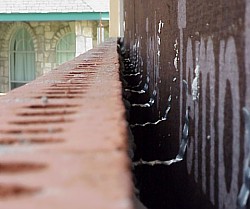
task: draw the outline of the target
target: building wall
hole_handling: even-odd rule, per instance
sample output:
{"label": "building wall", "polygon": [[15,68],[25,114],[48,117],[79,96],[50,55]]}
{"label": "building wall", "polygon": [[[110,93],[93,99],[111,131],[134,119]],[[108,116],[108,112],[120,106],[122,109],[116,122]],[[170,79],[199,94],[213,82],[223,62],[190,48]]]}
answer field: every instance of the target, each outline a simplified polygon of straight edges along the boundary
{"label": "building wall", "polygon": [[125,0],[110,0],[110,28],[109,33],[110,37],[122,37],[124,36],[123,31],[123,1]]}
{"label": "building wall", "polygon": [[[158,159],[167,160],[175,158],[179,148],[179,143],[183,138],[182,132],[186,123],[185,114],[188,113],[189,119],[189,139],[184,161],[171,167],[162,167],[162,171],[165,175],[154,175],[143,172],[143,176],[152,176],[144,182],[140,182],[143,188],[142,195],[151,208],[162,208],[162,205],[158,207],[153,207],[149,201],[154,194],[152,191],[158,190],[155,205],[168,201],[171,194],[176,194],[176,204],[181,204],[180,208],[221,208],[233,209],[237,208],[237,198],[242,187],[246,182],[247,177],[244,170],[249,167],[249,121],[247,114],[243,115],[243,111],[250,112],[250,60],[250,0],[225,0],[219,1],[213,0],[209,1],[181,0],[176,1],[166,0],[126,0],[125,5],[125,13],[126,29],[125,33],[127,49],[130,49],[131,58],[135,55],[139,56],[139,67],[144,72],[144,81],[147,74],[150,78],[150,93],[156,89],[158,93],[155,105],[152,109],[152,121],[166,109],[168,96],[172,95],[171,110],[165,123],[150,127],[140,134],[142,144],[136,149],[144,148],[140,157],[144,159]],[[159,184],[159,176],[162,176],[160,185],[154,182],[155,190],[151,188],[146,191],[147,186],[145,182],[151,182],[158,178]],[[171,192],[167,193],[168,188],[172,188]],[[173,173],[168,180],[169,172]],[[246,208],[250,208],[249,200]]]}
{"label": "building wall", "polygon": [[[23,27],[29,32],[32,37],[34,45],[36,57],[36,77],[37,77],[49,71],[57,66],[56,53],[56,47],[60,39],[65,35],[72,32],[76,34],[76,56],[96,46],[97,42],[97,37],[96,33],[98,22],[96,21],[76,21],[66,22],[68,21],[61,22],[4,22],[0,23],[0,88],[0,92],[5,92],[9,91],[9,54],[10,42],[12,37],[15,32],[19,27]],[[108,31],[108,21],[104,21],[104,25],[105,31]]]}

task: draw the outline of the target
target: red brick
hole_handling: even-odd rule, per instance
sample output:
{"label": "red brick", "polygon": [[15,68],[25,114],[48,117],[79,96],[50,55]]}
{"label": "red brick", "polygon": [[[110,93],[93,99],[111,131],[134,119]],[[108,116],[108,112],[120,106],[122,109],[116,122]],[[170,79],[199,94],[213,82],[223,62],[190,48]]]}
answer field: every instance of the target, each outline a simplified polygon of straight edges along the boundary
{"label": "red brick", "polygon": [[23,208],[27,209],[52,208],[67,209],[71,208],[78,209],[131,209],[132,184],[130,170],[130,162],[127,156],[127,145],[126,122],[124,116],[125,111],[121,99],[121,86],[118,73],[118,61],[115,42],[109,42],[80,56],[74,60],[66,63],[49,73],[22,87],[12,91],[0,98],[1,113],[0,118],[0,143],[4,144],[0,146],[0,202],[1,208],[8,209]]}

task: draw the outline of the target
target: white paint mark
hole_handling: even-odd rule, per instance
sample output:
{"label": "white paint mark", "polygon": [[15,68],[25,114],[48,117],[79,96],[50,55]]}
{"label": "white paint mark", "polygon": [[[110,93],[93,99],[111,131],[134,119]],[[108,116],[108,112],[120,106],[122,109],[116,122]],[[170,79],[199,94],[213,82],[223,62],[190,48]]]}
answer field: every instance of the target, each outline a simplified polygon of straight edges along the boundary
{"label": "white paint mark", "polygon": [[123,21],[123,29],[125,32],[126,28],[126,21]]}
{"label": "white paint mark", "polygon": [[[246,86],[247,86],[246,90],[246,94],[245,98],[246,106],[249,111],[250,107],[250,76],[248,72],[250,72],[250,61],[249,57],[250,51],[250,1],[248,0],[246,0],[245,21],[244,20],[245,32],[245,60],[245,72],[247,72],[246,75]],[[250,156],[249,140],[245,139],[244,144],[244,165],[245,169],[249,164],[248,163],[249,154]],[[239,19],[239,24],[242,25],[243,23],[243,21],[240,17]],[[244,171],[243,173],[243,179],[244,177]]]}
{"label": "white paint mark", "polygon": [[145,90],[142,90],[138,91],[129,89],[125,89],[126,92],[130,92],[135,93],[142,94],[146,93]]}
{"label": "white paint mark", "polygon": [[[239,162],[240,145],[239,141],[240,133],[240,119],[239,115],[240,111],[240,102],[239,94],[240,96],[239,83],[239,73],[238,64],[235,41],[233,37],[230,37],[227,42],[223,40],[220,43],[220,52],[219,61],[220,65],[219,72],[219,99],[222,99],[219,103],[218,112],[218,132],[219,137],[218,150],[219,155],[218,159],[219,163],[218,170],[218,175],[219,185],[218,189],[219,205],[219,209],[227,208],[230,209],[237,208],[236,202],[237,198],[238,186]],[[226,90],[227,82],[230,82],[231,89],[232,103],[232,110],[233,108],[232,117],[232,131],[233,135],[231,141],[232,139],[232,170],[230,171],[232,176],[229,191],[226,186],[225,171],[226,173],[225,162],[224,154],[225,150],[224,147],[228,145],[224,145],[224,134],[225,126],[224,122],[225,114],[225,102]]]}
{"label": "white paint mark", "polygon": [[173,96],[169,95],[168,100],[168,105],[165,112],[164,116],[160,117],[162,118],[154,122],[148,122],[141,124],[135,123],[137,124],[131,124],[130,126],[131,128],[138,127],[144,127],[148,125],[156,125],[163,121],[166,121],[168,117],[168,115],[171,109],[171,105],[172,97]]}
{"label": "white paint mark", "polygon": [[186,28],[186,0],[179,0],[178,3],[178,28],[181,29]]}
{"label": "white paint mark", "polygon": [[193,79],[192,86],[192,97],[193,101],[197,101],[199,98],[199,82],[200,66],[198,65],[196,65],[195,72],[195,78]]}
{"label": "white paint mark", "polygon": [[161,40],[159,36],[157,36],[158,44],[159,46],[161,44]]}
{"label": "white paint mark", "polygon": [[[193,173],[194,178],[195,182],[198,182],[198,140],[198,133],[199,132],[195,131],[194,134],[190,135],[190,142],[188,146],[187,153],[187,169],[189,174]],[[194,76],[193,73],[194,66],[193,59],[193,48],[192,41],[189,37],[187,44],[186,53],[186,69],[185,74],[186,80],[187,78],[185,86],[190,83],[192,82]],[[186,108],[190,107],[190,118],[193,122],[192,124],[194,128],[194,130],[199,130],[199,126],[200,118],[198,117],[199,113],[198,103],[196,102],[194,103],[192,99],[192,95],[188,93],[188,92],[184,87],[182,91],[186,92],[187,96],[186,97],[186,102],[185,106]],[[196,47],[195,45],[195,50],[197,50]]]}
{"label": "white paint mark", "polygon": [[[215,154],[214,152],[215,148],[214,143],[215,133],[214,120],[215,98],[215,94],[214,90],[215,86],[215,58],[212,39],[209,37],[206,46],[204,38],[201,38],[200,49],[200,65],[202,77],[200,81],[204,87],[201,89],[202,93],[202,120],[201,118],[202,124],[202,130],[206,130],[208,126],[209,127],[207,131],[203,131],[202,136],[201,147],[201,151],[202,155],[201,158],[202,188],[204,194],[207,194],[210,187],[210,200],[214,205],[215,203],[214,183],[215,179],[215,164],[214,166]],[[206,150],[210,145],[210,164],[208,165],[206,164],[208,156],[205,154]],[[210,171],[210,175],[207,179],[207,167]],[[210,112],[211,113],[207,113],[207,109],[210,107]],[[207,183],[210,179],[209,186],[207,188]],[[209,116],[210,120],[208,122],[207,119]],[[209,105],[208,100],[210,101],[210,106]],[[209,78],[209,83],[207,82]],[[209,89],[209,92],[206,90]],[[210,135],[205,135],[208,134]]]}
{"label": "white paint mark", "polygon": [[162,21],[161,19],[158,25],[158,32],[160,35],[161,32],[162,27],[163,29],[164,23]]}
{"label": "white paint mark", "polygon": [[179,61],[178,55],[179,57],[178,43],[177,39],[176,38],[174,45],[175,57],[173,63],[176,70],[177,72],[178,70],[178,59]]}
{"label": "white paint mark", "polygon": [[178,57],[175,57],[174,60],[174,66],[177,70],[178,68]]}

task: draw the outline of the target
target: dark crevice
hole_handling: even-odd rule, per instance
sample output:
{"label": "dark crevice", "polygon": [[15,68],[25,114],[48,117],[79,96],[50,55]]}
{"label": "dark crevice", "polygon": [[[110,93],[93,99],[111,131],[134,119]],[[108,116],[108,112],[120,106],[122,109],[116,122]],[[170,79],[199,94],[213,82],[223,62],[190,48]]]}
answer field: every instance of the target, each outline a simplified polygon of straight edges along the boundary
{"label": "dark crevice", "polygon": [[[179,147],[176,141],[179,137],[179,127],[174,125],[172,121],[176,121],[176,124],[179,124],[176,115],[177,100],[164,101],[162,105],[164,109],[158,106],[157,94],[155,94],[150,80],[150,76],[143,73],[141,68],[139,52],[136,44],[129,50],[125,49],[124,41],[121,37],[118,41],[118,49],[120,68],[120,78],[123,89],[122,93],[128,124],[128,129],[129,149],[128,153],[132,162],[132,170],[134,182],[134,192],[135,208],[140,209],[148,208],[151,209],[199,209],[197,208],[211,209],[212,205],[201,195],[203,191],[194,187],[195,183],[188,178],[185,159],[185,147],[188,143],[189,115],[190,108],[186,107],[186,113],[183,118],[184,123],[183,125],[182,140]],[[173,160],[178,156],[182,156],[181,160],[170,165],[166,165],[166,161]],[[184,91],[188,92],[188,88],[184,81]],[[130,76],[140,74],[143,76]],[[172,98],[171,91],[169,97]],[[167,117],[172,117],[171,121]],[[191,119],[190,123],[195,122]],[[172,105],[174,110],[170,109]],[[149,101],[153,101],[149,105]]]}
{"label": "dark crevice", "polygon": [[[167,147],[159,134],[159,127],[161,128],[168,125],[167,117],[169,112],[168,108],[168,104],[166,104],[166,109],[162,111],[164,114],[157,114],[155,102],[152,102],[147,108],[132,104],[145,104],[149,101],[155,101],[157,95],[150,89],[144,86],[150,86],[150,81],[148,76],[144,77],[138,76],[123,76],[127,74],[136,74],[140,73],[138,52],[134,49],[133,56],[129,56],[129,52],[125,50],[122,39],[118,39],[118,52],[120,55],[120,77],[123,87],[123,99],[127,114],[129,139],[129,155],[132,161],[137,161],[141,159],[148,161],[157,159],[161,160],[165,160],[165,156],[161,156],[159,150],[161,151]],[[169,208],[173,209],[182,208],[179,199],[179,194],[175,192],[177,186],[174,184],[177,170],[184,166],[181,164],[178,166],[166,166],[162,165],[150,166],[135,166],[131,169],[134,175],[134,183],[135,187],[134,191],[135,195],[135,202],[141,204],[135,204],[135,208],[147,208],[154,209]],[[138,94],[136,92],[144,90],[144,93]],[[124,89],[132,89],[132,91],[124,91]]]}

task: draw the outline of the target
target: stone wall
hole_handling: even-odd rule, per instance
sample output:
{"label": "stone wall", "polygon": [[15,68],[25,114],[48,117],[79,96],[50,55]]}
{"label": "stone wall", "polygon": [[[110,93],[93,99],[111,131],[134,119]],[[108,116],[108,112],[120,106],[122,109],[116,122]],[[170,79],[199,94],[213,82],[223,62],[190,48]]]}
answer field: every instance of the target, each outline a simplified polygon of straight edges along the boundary
{"label": "stone wall", "polygon": [[[9,91],[9,50],[11,39],[13,35],[20,27],[24,27],[30,34],[33,40],[36,56],[36,77],[40,76],[49,71],[57,66],[56,55],[56,47],[59,40],[66,34],[71,32],[76,33],[76,56],[96,46],[97,40],[96,33],[98,22],[96,21],[70,21],[57,22],[4,22],[0,23],[0,65],[0,92],[5,92]],[[108,22],[105,22],[105,26],[107,29]]]}

